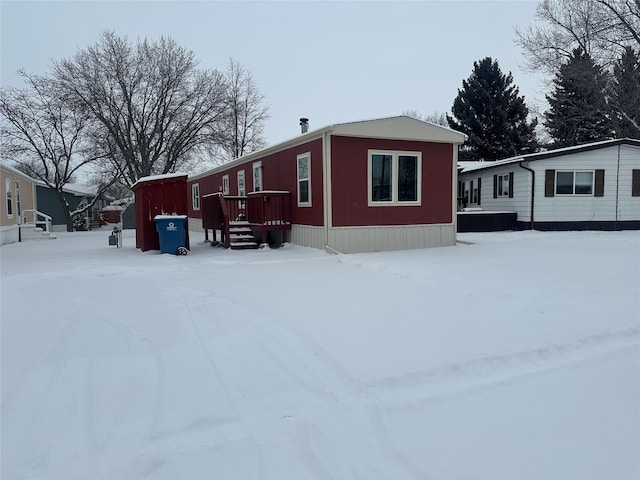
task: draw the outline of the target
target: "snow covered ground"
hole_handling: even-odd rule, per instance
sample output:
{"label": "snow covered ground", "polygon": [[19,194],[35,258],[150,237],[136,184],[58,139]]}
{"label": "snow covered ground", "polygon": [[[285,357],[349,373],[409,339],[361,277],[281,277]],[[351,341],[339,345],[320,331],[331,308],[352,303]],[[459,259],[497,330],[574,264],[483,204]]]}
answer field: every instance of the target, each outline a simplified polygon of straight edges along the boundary
{"label": "snow covered ground", "polygon": [[125,231],[123,249],[107,246],[108,231],[60,233],[58,239],[1,246],[2,392],[2,479],[235,479],[636,479],[640,477],[640,232],[523,232],[459,235],[468,245],[422,250],[344,256],[290,245],[278,250],[228,251],[203,244],[203,234],[192,233],[192,251],[186,258],[135,250],[134,231]]}

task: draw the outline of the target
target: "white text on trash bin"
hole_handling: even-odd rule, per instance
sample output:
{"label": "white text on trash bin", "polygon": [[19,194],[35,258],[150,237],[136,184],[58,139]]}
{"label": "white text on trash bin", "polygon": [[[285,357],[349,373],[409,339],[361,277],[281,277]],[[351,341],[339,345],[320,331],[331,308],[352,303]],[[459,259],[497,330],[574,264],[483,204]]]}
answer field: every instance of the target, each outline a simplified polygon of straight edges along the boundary
{"label": "white text on trash bin", "polygon": [[166,228],[167,231],[176,231],[178,230],[174,223],[175,222],[169,222]]}

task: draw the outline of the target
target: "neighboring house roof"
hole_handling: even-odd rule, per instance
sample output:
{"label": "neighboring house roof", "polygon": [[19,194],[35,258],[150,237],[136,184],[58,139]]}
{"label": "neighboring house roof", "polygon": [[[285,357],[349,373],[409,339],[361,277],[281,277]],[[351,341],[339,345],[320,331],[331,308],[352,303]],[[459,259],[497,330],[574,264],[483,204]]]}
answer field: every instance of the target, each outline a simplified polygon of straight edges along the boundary
{"label": "neighboring house roof", "polygon": [[190,180],[206,177],[212,173],[228,169],[236,165],[255,160],[259,160],[268,155],[320,138],[325,134],[359,137],[363,137],[418,141],[424,141],[459,144],[463,143],[468,139],[468,135],[443,126],[404,115],[376,119],[343,123],[338,123],[304,133],[285,141],[251,153],[227,163],[196,175],[190,176]]}
{"label": "neighboring house roof", "polygon": [[0,168],[4,169],[4,170],[9,172],[14,175],[18,176],[24,179],[32,182],[37,183],[37,180],[20,171],[15,168],[10,166],[3,163],[0,163]]}
{"label": "neighboring house roof", "polygon": [[459,169],[462,168],[461,173],[466,173],[474,171],[497,167],[513,163],[525,161],[536,161],[568,154],[580,153],[619,145],[628,145],[640,147],[640,140],[627,138],[622,138],[597,142],[581,145],[528,154],[495,161],[458,162]]}
{"label": "neighboring house roof", "polygon": [[[68,184],[63,187],[62,190],[64,192],[79,196],[94,196],[96,192],[92,191],[91,192],[92,188],[85,185],[73,183],[74,184]],[[52,188],[44,182],[40,180],[35,180],[35,183],[39,186],[46,188]]]}

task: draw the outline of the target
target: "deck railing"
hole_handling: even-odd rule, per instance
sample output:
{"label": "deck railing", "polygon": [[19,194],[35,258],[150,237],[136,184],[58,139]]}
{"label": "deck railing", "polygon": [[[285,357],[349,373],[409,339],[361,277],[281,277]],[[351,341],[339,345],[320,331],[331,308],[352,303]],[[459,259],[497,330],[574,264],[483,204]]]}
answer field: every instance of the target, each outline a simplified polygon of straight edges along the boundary
{"label": "deck railing", "polygon": [[282,226],[284,229],[291,224],[291,194],[287,191],[261,191],[249,193],[247,197],[247,215],[248,221],[252,224],[266,226]]}
{"label": "deck railing", "polygon": [[246,196],[225,196],[220,193],[206,195],[202,196],[202,225],[205,231],[212,228],[215,242],[216,229],[221,232],[221,240],[228,249],[230,243],[230,227],[233,222],[247,222],[252,230],[262,232],[262,244],[267,242],[267,232],[276,230],[285,231],[291,229],[291,194],[287,191],[262,191],[250,193]]}
{"label": "deck railing", "polygon": [[27,209],[21,211],[21,225],[28,225],[42,228],[44,232],[51,233],[51,229],[52,217],[48,215],[38,211],[34,209]]}

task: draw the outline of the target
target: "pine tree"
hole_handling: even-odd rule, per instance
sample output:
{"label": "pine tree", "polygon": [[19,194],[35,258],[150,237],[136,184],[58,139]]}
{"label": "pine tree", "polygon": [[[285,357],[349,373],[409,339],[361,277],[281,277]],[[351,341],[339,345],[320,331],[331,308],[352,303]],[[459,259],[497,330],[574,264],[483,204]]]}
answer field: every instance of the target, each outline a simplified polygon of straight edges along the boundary
{"label": "pine tree", "polygon": [[553,140],[553,146],[557,148],[577,145],[614,138],[613,125],[605,95],[607,80],[606,74],[602,70],[583,50],[578,48],[573,51],[571,56],[567,63],[561,66],[553,81],[554,89],[551,95],[546,97],[549,104],[549,109],[544,115],[545,119],[544,124]]}
{"label": "pine tree", "polygon": [[613,70],[613,76],[611,88],[611,103],[615,133],[617,138],[640,138],[640,54],[628,46],[623,53],[621,58],[615,64]]}
{"label": "pine tree", "polygon": [[474,68],[470,77],[464,81],[453,104],[452,111],[453,117],[447,115],[449,126],[468,135],[469,139],[460,152],[460,160],[495,160],[535,152],[538,146],[535,130],[537,120],[527,121],[529,112],[523,97],[519,96],[519,89],[514,85],[511,73],[504,75],[499,68],[498,62],[488,56],[479,62],[474,62]]}

